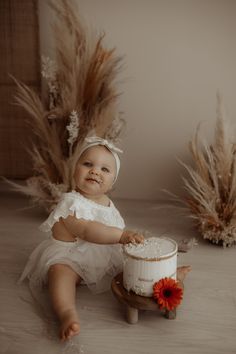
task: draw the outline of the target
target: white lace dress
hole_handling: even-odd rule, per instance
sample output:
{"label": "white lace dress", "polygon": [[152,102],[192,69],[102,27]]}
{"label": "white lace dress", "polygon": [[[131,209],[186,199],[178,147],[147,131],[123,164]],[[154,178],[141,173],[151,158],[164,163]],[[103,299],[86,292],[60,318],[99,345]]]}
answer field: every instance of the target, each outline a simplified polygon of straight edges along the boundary
{"label": "white lace dress", "polygon": [[[48,270],[51,265],[59,263],[68,265],[78,274],[93,292],[98,293],[108,290],[113,277],[122,270],[123,264],[123,258],[121,246],[119,244],[105,245],[97,244],[85,241],[79,238],[74,242],[67,242],[56,240],[50,234],[50,238],[44,241],[38,245],[31,255],[21,276],[20,281],[29,278],[32,287],[33,284],[42,285],[47,283],[47,276]],[[124,222],[119,212],[111,201],[109,206],[103,206],[82,196],[80,193],[73,191],[72,192],[63,194],[61,200],[45,222],[40,227],[41,230],[46,232],[51,231],[52,226],[61,218],[65,218],[70,215],[74,215],[79,219],[91,220],[100,222],[109,226],[113,226],[122,229],[125,227]]]}

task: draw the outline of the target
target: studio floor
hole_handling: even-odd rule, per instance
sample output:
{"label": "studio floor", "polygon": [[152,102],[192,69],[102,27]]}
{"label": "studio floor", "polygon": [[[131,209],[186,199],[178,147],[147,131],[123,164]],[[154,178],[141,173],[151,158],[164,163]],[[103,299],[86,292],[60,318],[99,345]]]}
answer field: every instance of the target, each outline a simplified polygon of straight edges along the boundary
{"label": "studio floor", "polygon": [[77,304],[81,322],[81,335],[65,344],[61,344],[57,338],[57,323],[49,311],[48,316],[44,317],[40,309],[36,306],[26,283],[18,286],[17,281],[29,255],[36,245],[48,236],[38,231],[38,226],[46,217],[43,211],[37,208],[28,208],[29,204],[27,198],[10,190],[6,185],[1,185],[1,194],[0,215],[1,219],[0,230],[0,353],[9,354],[152,354],[225,354],[236,353],[236,247],[224,249],[202,240],[194,229],[190,219],[181,214],[178,210],[157,203],[129,200],[114,200],[126,221],[127,227],[131,228],[148,230],[157,236],[163,234],[177,240],[195,237],[199,243],[186,253],[178,253],[178,265],[188,264],[192,266],[192,271],[185,280],[185,289],[183,301],[177,312],[176,320],[168,320],[159,312],[141,311],[138,323],[133,325],[128,324],[125,319],[125,307],[119,303],[110,291],[99,295],[92,295],[85,286],[78,287],[77,298]]}

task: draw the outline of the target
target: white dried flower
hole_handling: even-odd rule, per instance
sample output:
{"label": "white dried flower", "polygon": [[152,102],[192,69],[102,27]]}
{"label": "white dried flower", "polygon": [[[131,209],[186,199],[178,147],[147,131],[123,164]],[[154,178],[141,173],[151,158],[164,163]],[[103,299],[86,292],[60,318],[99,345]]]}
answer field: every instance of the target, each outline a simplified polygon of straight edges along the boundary
{"label": "white dried flower", "polygon": [[49,93],[49,108],[50,110],[55,108],[58,98],[59,94],[59,90],[57,78],[57,67],[56,62],[52,60],[48,57],[42,56],[42,72],[41,70],[42,75],[46,80],[48,85]]}
{"label": "white dried flower", "polygon": [[125,123],[124,119],[121,118],[121,113],[117,115],[110,126],[107,132],[106,131],[105,139],[112,141],[115,143],[119,142],[119,137],[121,133]]}
{"label": "white dried flower", "polygon": [[78,114],[76,110],[73,110],[70,115],[69,118],[70,118],[70,122],[69,125],[66,126],[66,130],[67,129],[69,133],[69,137],[67,140],[70,146],[70,154],[71,156],[72,148],[72,147],[78,136],[79,130],[79,119]]}
{"label": "white dried flower", "polygon": [[41,62],[42,64],[42,72],[41,70],[42,75],[47,81],[48,83],[56,81],[57,71],[57,69],[56,62],[52,60],[48,57],[42,56]]}

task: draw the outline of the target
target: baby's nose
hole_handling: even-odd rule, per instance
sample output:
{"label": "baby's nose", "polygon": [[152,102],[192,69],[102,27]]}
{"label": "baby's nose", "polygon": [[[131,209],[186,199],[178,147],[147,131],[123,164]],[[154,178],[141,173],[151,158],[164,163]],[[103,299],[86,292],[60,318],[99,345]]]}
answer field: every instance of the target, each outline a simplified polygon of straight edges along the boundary
{"label": "baby's nose", "polygon": [[93,167],[90,171],[91,174],[95,174],[98,175],[99,173],[98,169]]}

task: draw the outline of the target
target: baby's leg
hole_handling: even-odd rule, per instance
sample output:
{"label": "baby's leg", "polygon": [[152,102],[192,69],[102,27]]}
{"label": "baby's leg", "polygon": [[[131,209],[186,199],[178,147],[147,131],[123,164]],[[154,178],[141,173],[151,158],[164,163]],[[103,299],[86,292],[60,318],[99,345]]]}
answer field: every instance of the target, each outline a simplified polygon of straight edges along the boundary
{"label": "baby's leg", "polygon": [[76,289],[76,285],[80,282],[80,278],[69,266],[61,264],[55,264],[50,267],[48,274],[48,279],[49,293],[51,300],[53,308],[60,321],[61,326],[60,333],[60,337],[63,341],[72,337],[75,335],[79,334],[80,328],[78,315],[76,309],[75,303]]}

